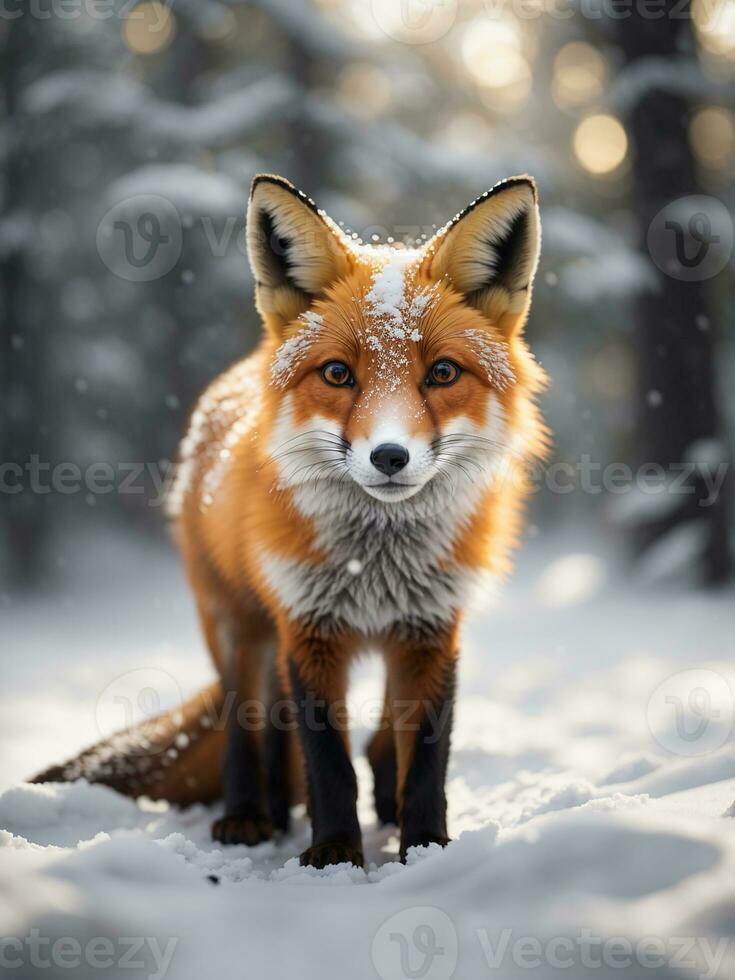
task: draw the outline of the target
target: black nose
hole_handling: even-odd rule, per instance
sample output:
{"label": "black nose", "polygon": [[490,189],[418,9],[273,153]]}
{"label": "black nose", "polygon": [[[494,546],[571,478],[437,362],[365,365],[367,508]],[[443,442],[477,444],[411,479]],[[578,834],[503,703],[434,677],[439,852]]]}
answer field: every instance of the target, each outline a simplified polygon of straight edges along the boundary
{"label": "black nose", "polygon": [[409,452],[403,447],[396,444],[381,444],[374,449],[370,455],[370,461],[380,472],[390,477],[405,467],[409,460]]}

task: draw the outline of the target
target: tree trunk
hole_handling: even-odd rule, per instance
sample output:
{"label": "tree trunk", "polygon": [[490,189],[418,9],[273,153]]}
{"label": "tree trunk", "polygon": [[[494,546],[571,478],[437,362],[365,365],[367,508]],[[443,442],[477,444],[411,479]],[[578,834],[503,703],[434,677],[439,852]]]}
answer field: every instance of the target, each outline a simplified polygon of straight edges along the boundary
{"label": "tree trunk", "polygon": [[[0,463],[24,467],[34,452],[47,462],[48,432],[44,430],[45,350],[41,335],[42,327],[32,309],[32,292],[26,274],[26,248],[24,224],[31,219],[24,209],[27,174],[23,156],[23,127],[17,113],[21,71],[29,59],[34,40],[28,17],[6,20],[2,59],[7,139],[3,194],[3,219],[13,228],[0,251],[0,281],[2,292],[0,323],[0,385],[4,407],[0,431]],[[40,495],[24,484],[23,492],[14,491],[20,484],[18,472],[6,470],[2,496],[2,531],[6,564],[4,575],[13,590],[30,589],[38,584],[43,568],[43,551],[50,522],[46,496]]]}
{"label": "tree trunk", "polygon": [[[690,457],[693,445],[703,440],[717,440],[724,445],[714,368],[716,329],[708,298],[709,287],[707,267],[702,263],[700,275],[689,260],[700,250],[710,248],[696,221],[677,225],[674,213],[654,221],[663,207],[700,192],[687,134],[689,105],[681,94],[647,84],[629,109],[628,128],[633,156],[634,198],[642,249],[656,280],[655,289],[641,294],[637,300],[635,331],[638,373],[637,402],[640,461],[656,463],[673,473]],[[728,536],[728,482],[714,502],[706,503],[710,495],[700,472],[689,479],[690,492],[681,495],[681,504],[671,513],[639,526],[637,546],[643,551],[672,529],[692,520],[704,522],[704,577],[710,583],[724,581],[731,569]],[[620,39],[630,73],[645,59],[661,58],[670,68],[683,61],[682,51],[695,58],[689,10],[679,10],[675,0],[665,0],[666,16],[651,19],[649,8],[633,4],[629,16],[619,21]],[[683,276],[677,262],[677,246],[687,257]],[[671,271],[666,274],[657,263]]]}

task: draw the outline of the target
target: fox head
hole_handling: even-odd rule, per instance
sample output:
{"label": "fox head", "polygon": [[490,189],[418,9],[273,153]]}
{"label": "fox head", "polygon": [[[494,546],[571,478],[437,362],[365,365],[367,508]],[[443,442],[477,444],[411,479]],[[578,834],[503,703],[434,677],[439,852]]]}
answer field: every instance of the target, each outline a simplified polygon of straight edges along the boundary
{"label": "fox head", "polygon": [[264,321],[270,356],[274,427],[268,446],[282,487],[298,487],[322,481],[357,487],[387,507],[442,485],[452,491],[460,480],[482,485],[510,455],[536,450],[543,437],[533,400],[544,378],[522,339],[540,247],[540,226],[535,183],[529,176],[509,178],[479,197],[420,248],[361,245],[345,234],[315,204],[283,178],[263,174],[253,180],[247,220],[248,253],[256,282],[256,302]]}

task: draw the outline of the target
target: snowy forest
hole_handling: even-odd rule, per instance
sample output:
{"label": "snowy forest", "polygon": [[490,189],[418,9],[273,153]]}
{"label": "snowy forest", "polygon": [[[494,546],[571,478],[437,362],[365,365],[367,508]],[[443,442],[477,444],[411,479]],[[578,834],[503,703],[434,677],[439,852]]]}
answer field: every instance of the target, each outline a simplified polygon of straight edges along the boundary
{"label": "snowy forest", "polygon": [[[0,962],[9,977],[216,980],[409,980],[590,980],[731,980],[735,975],[735,584],[733,580],[735,407],[735,0],[0,0],[0,659]],[[249,185],[259,171],[286,176],[361,243],[420,243],[503,177],[531,173],[538,183],[543,242],[526,336],[551,381],[540,405],[554,437],[548,461],[531,473],[533,492],[512,577],[463,618],[456,683],[444,702],[455,724],[421,771],[446,767],[447,834],[402,849],[401,831],[381,818],[368,744],[387,713],[385,666],[369,653],[350,664],[349,741],[365,865],[299,862],[313,834],[303,801],[284,798],[290,830],[252,844],[211,837],[225,804],[200,795],[188,809],[76,776],[93,770],[59,767],[89,746],[103,776],[117,745],[135,772],[187,773],[186,763],[225,723],[166,729],[136,743],[127,730],[165,712],[179,727],[195,692],[221,688],[165,514],[178,448],[197,396],[224,368],[251,351],[261,335],[244,235]],[[335,786],[350,766],[343,751],[322,757]],[[348,597],[373,580],[350,554]],[[207,778],[218,780],[221,761],[203,754]],[[205,605],[223,645],[221,608]],[[388,795],[395,814],[399,798],[396,761]],[[380,555],[385,535],[364,534]]]}
{"label": "snowy forest", "polygon": [[[477,0],[401,5],[382,0],[175,0],[174,4],[40,0],[33,14],[12,6],[1,17],[3,175],[0,224],[3,586],[7,591],[42,589],[59,575],[58,530],[114,526],[148,537],[165,535],[161,493],[196,394],[225,366],[253,347],[259,329],[242,233],[248,184],[258,170],[284,174],[364,241],[421,239],[499,178],[531,172],[540,184],[544,239],[528,337],[553,381],[543,406],[554,434],[553,462],[566,465],[563,478],[539,480],[533,527],[579,521],[626,540],[631,562],[682,563],[701,581],[720,582],[730,574],[729,471],[734,412],[732,208],[735,195],[735,22],[730,0],[681,7],[681,17],[633,9],[619,17],[603,2],[498,4]],[[659,480],[656,490],[642,493],[636,475],[649,463]],[[611,491],[603,477],[619,464],[632,475]]]}

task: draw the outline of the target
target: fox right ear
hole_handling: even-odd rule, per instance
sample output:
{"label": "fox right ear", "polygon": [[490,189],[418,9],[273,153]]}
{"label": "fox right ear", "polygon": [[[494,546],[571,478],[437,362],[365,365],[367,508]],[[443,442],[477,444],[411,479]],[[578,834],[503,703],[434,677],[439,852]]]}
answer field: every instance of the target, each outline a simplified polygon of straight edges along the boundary
{"label": "fox right ear", "polygon": [[536,186],[532,178],[524,175],[503,180],[476,200],[438,232],[426,247],[425,269],[430,277],[437,280],[446,277],[453,287],[465,297],[465,301],[481,310],[509,337],[522,328],[530,306],[532,284],[539,256],[540,242],[540,222]]}
{"label": "fox right ear", "polygon": [[308,309],[327,287],[349,272],[352,263],[344,240],[336,225],[309,199],[284,178],[264,174],[254,177],[251,187],[247,219],[247,245],[250,264],[256,283],[256,303],[267,324],[279,334],[283,327]]}

